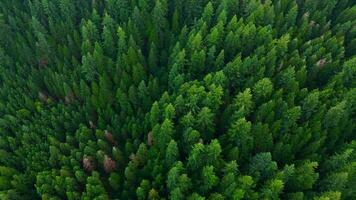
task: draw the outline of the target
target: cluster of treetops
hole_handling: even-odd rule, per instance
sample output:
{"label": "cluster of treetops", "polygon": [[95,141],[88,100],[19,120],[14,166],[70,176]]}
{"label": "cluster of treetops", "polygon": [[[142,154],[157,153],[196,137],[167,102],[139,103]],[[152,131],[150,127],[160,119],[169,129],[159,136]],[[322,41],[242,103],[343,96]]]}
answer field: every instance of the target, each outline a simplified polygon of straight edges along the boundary
{"label": "cluster of treetops", "polygon": [[258,199],[325,200],[356,199],[356,6],[354,0],[90,0],[1,0],[0,5],[0,200],[109,200],[165,200],[221,200]]}

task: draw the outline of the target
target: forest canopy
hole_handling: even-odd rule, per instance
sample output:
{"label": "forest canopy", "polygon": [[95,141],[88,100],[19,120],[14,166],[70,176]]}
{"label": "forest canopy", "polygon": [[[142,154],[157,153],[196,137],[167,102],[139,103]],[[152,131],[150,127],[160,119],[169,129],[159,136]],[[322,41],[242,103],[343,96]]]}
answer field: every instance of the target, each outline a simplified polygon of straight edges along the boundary
{"label": "forest canopy", "polygon": [[329,200],[356,199],[356,3],[352,0],[92,0],[0,0],[0,200],[7,200],[120,200],[169,200],[225,200],[254,199]]}

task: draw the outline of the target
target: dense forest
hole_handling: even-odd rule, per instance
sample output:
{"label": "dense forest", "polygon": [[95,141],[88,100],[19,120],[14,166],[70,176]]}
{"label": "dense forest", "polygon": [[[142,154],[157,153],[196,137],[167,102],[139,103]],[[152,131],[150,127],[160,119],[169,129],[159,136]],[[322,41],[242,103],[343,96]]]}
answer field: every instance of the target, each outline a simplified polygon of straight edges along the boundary
{"label": "dense forest", "polygon": [[0,200],[110,200],[135,200],[181,199],[194,200],[284,199],[297,200],[309,199],[322,200],[356,199],[356,2],[351,0],[87,0],[0,0]]}

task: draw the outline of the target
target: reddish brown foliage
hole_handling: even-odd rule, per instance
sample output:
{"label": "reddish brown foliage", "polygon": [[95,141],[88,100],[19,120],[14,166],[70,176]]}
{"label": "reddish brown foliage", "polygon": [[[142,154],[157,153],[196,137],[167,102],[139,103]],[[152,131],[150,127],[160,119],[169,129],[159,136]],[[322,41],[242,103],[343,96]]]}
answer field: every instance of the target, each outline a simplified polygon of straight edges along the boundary
{"label": "reddish brown foliage", "polygon": [[149,146],[152,146],[153,144],[153,136],[152,132],[149,132],[147,138],[147,142]]}
{"label": "reddish brown foliage", "polygon": [[326,63],[326,59],[324,58],[322,59],[320,59],[317,63],[317,65],[321,68],[323,68]]}
{"label": "reddish brown foliage", "polygon": [[112,144],[113,145],[117,145],[117,143],[112,134],[112,133],[107,130],[103,131],[105,132],[105,136],[106,140]]}
{"label": "reddish brown foliage", "polygon": [[94,168],[93,159],[90,157],[84,156],[83,161],[83,165],[84,169],[90,172],[94,170]]}
{"label": "reddish brown foliage", "polygon": [[105,172],[109,173],[115,170],[116,169],[116,165],[115,161],[112,160],[109,156],[105,155],[103,164],[104,166],[104,168]]}

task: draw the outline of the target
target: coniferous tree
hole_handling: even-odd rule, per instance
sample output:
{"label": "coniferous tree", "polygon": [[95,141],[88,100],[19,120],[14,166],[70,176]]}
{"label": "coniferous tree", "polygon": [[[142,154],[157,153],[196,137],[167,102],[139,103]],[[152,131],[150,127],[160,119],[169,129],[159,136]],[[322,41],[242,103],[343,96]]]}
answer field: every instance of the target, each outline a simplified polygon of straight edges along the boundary
{"label": "coniferous tree", "polygon": [[44,1],[2,0],[0,7],[0,199],[89,199],[216,199],[355,199],[355,134],[356,75],[355,2],[350,0],[280,0],[248,1],[226,0],[169,0]]}

